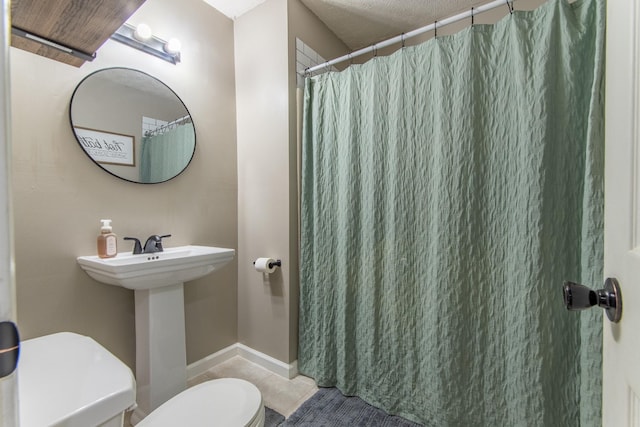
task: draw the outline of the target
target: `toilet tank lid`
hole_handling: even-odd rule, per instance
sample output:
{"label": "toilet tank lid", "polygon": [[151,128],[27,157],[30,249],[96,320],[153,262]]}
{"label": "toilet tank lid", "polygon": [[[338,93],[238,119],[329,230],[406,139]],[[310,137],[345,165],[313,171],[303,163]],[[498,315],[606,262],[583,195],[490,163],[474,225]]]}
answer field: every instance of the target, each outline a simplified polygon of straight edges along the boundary
{"label": "toilet tank lid", "polygon": [[69,332],[62,332],[28,340],[22,342],[18,367],[19,406],[21,427],[63,424],[82,425],[97,425],[135,405],[135,380],[130,368],[93,339],[89,337]]}

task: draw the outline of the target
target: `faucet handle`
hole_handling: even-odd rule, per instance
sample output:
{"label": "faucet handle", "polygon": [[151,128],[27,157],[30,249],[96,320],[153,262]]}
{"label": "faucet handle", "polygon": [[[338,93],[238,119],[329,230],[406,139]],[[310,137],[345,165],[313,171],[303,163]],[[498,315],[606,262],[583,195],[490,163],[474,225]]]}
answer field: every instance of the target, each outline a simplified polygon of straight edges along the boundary
{"label": "faucet handle", "polygon": [[159,239],[156,244],[156,248],[157,247],[159,251],[163,251],[162,243],[162,239],[166,238],[171,237],[171,234],[168,234],[159,236],[158,235]]}
{"label": "faucet handle", "polygon": [[141,243],[139,239],[134,237],[124,237],[124,240],[131,240],[135,242],[134,245],[134,247],[132,253],[135,254],[141,254],[142,252],[142,248]]}

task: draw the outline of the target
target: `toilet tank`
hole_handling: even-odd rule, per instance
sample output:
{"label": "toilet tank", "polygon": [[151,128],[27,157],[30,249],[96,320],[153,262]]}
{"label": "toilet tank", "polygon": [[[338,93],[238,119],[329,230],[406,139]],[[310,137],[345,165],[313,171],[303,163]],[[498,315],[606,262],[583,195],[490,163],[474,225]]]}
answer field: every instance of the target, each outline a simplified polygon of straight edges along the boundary
{"label": "toilet tank", "polygon": [[67,426],[88,426],[113,425],[114,420],[121,420],[123,412],[135,406],[135,379],[129,367],[91,338],[68,332],[63,332],[24,341],[21,344],[18,368],[18,390],[20,427]]}

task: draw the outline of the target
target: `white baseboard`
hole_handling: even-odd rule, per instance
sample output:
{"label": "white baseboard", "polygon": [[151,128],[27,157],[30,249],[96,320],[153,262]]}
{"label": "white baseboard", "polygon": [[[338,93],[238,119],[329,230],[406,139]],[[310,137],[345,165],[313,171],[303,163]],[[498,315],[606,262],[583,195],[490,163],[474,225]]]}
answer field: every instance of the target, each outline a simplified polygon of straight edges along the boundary
{"label": "white baseboard", "polygon": [[238,355],[237,344],[234,344],[219,351],[188,365],[187,368],[187,378],[191,379],[205,373],[205,372],[219,364],[224,362]]}
{"label": "white baseboard", "polygon": [[260,352],[240,343],[237,344],[240,356],[276,374],[288,379],[292,379],[298,375],[297,360],[290,364],[285,363],[266,354]]}
{"label": "white baseboard", "polygon": [[298,375],[297,360],[290,364],[288,364],[240,343],[236,343],[206,357],[187,366],[187,378],[191,379],[203,374],[210,369],[230,359],[235,356],[239,356],[268,370],[273,373],[288,379],[291,379]]}

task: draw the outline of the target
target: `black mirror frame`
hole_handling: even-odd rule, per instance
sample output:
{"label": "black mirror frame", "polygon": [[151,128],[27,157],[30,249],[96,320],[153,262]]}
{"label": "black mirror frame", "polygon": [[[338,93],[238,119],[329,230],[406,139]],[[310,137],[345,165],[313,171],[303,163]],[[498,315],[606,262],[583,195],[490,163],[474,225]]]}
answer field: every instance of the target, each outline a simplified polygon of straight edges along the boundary
{"label": "black mirror frame", "polygon": [[[173,89],[159,79],[145,72],[131,68],[125,67],[110,67],[97,70],[84,77],[76,86],[72,94],[69,104],[69,121],[72,132],[78,144],[87,157],[102,170],[119,179],[136,184],[145,184],[152,185],[170,181],[183,173],[190,165],[195,155],[197,144],[197,135],[194,122],[193,124],[193,117],[182,100]],[[142,74],[156,81],[168,89],[171,93],[175,95],[176,99],[180,102],[191,118],[191,122],[194,129],[194,148],[192,154],[187,163],[180,172],[170,178],[162,181],[152,182],[145,182],[135,181],[125,178],[114,173],[104,167],[91,156],[82,146],[74,129],[72,114],[73,101],[77,91],[86,80],[98,73],[110,70],[127,70]]]}

